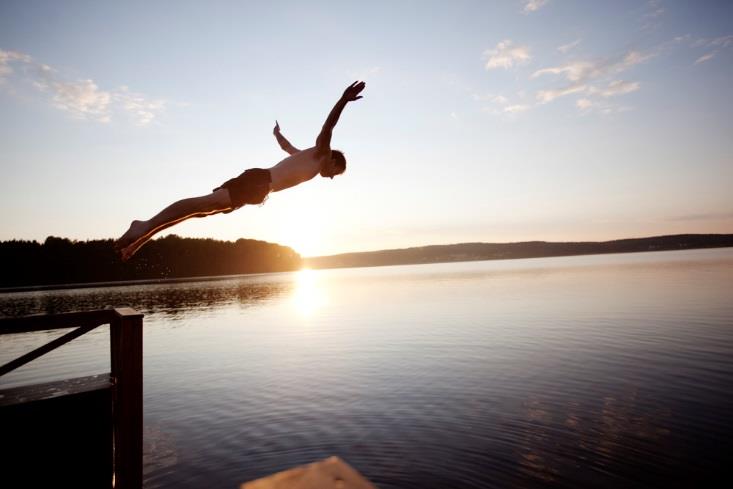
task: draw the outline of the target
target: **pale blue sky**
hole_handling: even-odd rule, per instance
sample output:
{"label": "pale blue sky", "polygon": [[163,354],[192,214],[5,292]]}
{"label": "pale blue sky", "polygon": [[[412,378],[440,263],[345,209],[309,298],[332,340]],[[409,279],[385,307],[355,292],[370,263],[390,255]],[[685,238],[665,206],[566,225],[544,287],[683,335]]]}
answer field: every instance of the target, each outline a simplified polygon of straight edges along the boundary
{"label": "pale blue sky", "polygon": [[733,232],[733,96],[733,2],[507,0],[492,2],[108,2],[1,2],[0,9],[0,159],[3,171],[0,239],[44,239],[49,235],[81,239],[119,237],[133,218],[148,218],[176,199],[203,194],[249,167],[269,167],[284,157],[271,133],[275,118],[296,147],[311,146],[328,112],[346,85],[359,78],[368,82],[363,99],[347,107],[334,133],[333,146],[345,150],[350,165],[344,177],[316,180],[271,196],[263,207],[246,207],[230,214],[188,221],[169,230],[180,235],[223,239],[254,238],[286,244],[307,255],[471,241],[596,240],[688,232]]}

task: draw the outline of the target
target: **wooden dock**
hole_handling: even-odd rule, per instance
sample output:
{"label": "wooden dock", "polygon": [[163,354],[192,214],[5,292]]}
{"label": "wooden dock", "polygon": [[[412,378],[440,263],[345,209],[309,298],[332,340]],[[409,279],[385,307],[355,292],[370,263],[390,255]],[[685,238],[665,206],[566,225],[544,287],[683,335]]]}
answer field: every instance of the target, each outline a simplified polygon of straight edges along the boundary
{"label": "wooden dock", "polygon": [[142,487],[142,429],[143,417],[142,378],[142,337],[143,315],[129,308],[120,308],[46,315],[0,318],[0,336],[31,332],[74,328],[42,346],[0,366],[0,377],[102,325],[109,324],[110,340],[110,373],[0,390],[0,432],[2,436],[0,455],[3,469],[0,473],[0,487],[106,487],[118,489],[138,489]]}
{"label": "wooden dock", "polygon": [[240,489],[377,489],[375,486],[345,462],[336,456],[332,456],[327,459],[274,474],[270,476],[241,484]]}

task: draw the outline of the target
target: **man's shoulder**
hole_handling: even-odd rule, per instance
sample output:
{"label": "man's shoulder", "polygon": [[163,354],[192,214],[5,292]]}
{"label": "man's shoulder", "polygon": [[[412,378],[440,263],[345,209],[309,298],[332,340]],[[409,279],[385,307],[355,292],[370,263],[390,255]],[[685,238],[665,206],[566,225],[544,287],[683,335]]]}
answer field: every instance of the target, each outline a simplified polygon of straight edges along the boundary
{"label": "man's shoulder", "polygon": [[319,161],[323,159],[324,155],[318,152],[316,146],[304,149],[297,153],[291,156],[294,158],[297,158],[302,161],[308,159],[316,161]]}
{"label": "man's shoulder", "polygon": [[311,166],[316,163],[320,165],[322,157],[315,152],[316,147],[308,148],[288,156],[272,167],[271,170],[282,171],[301,171],[304,167]]}

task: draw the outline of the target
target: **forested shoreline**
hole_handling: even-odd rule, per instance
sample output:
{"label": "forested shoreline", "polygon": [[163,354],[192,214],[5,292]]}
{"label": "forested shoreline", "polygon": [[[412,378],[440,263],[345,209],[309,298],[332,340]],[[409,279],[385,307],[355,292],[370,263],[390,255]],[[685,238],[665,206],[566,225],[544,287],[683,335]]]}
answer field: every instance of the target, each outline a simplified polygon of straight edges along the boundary
{"label": "forested shoreline", "polygon": [[161,279],[289,271],[300,269],[302,257],[291,248],[258,240],[242,239],[233,242],[210,239],[185,238],[170,235],[148,242],[129,262],[122,262],[115,252],[113,240],[74,241],[64,238],[50,236],[44,242],[16,240],[0,242],[0,262],[2,269],[0,276],[0,288],[81,283]]}

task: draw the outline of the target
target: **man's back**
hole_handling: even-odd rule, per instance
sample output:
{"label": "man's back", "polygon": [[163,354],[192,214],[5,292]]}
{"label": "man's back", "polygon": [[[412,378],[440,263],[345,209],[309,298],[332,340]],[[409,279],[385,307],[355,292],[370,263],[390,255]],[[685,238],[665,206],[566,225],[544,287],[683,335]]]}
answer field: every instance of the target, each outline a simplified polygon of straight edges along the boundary
{"label": "man's back", "polygon": [[271,176],[272,191],[278,191],[292,187],[315,177],[320,172],[322,163],[322,157],[317,159],[315,146],[293,154],[282,160],[277,164],[269,169]]}

